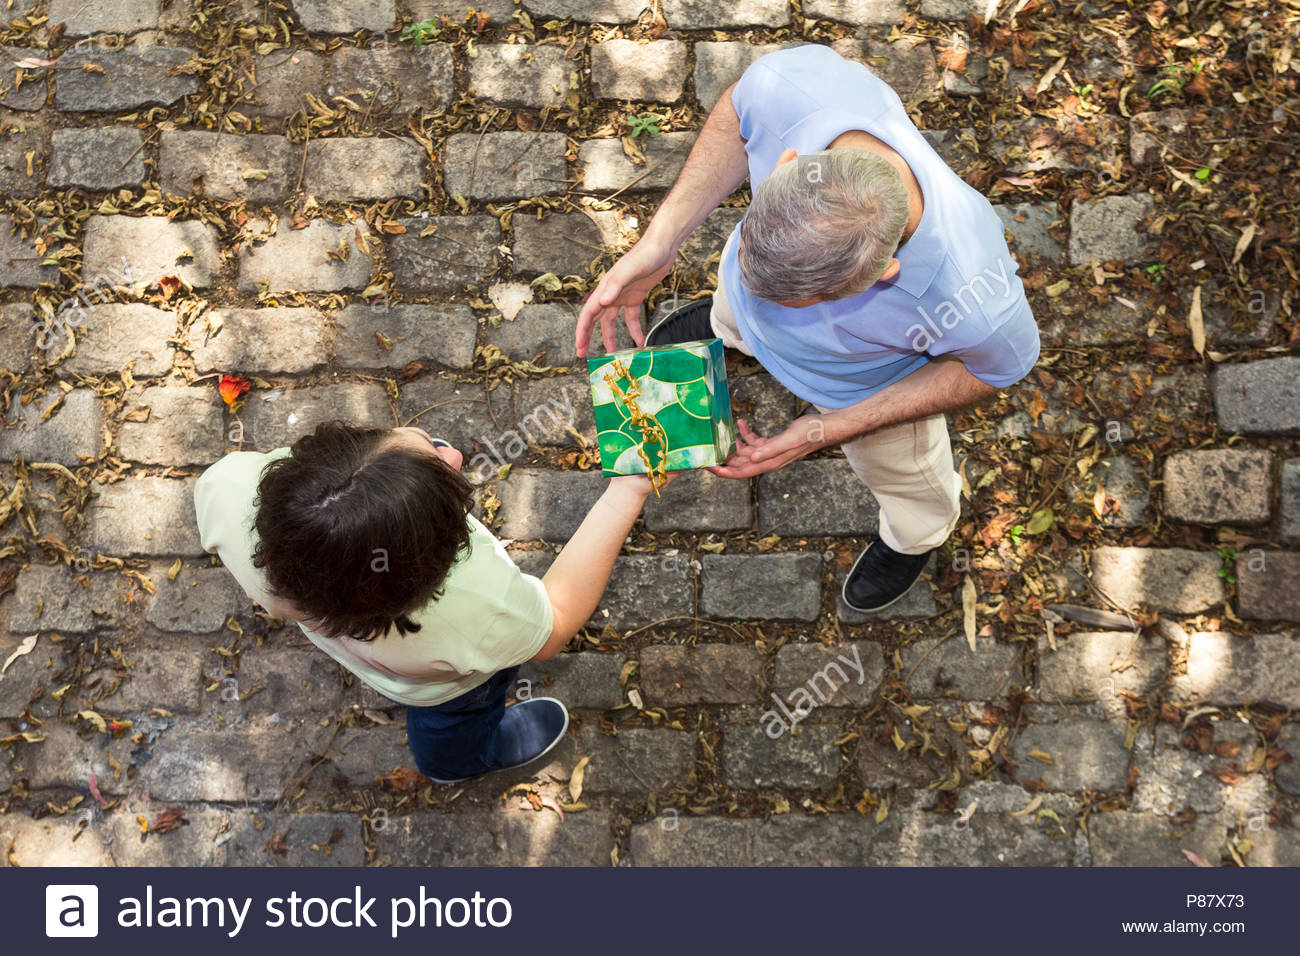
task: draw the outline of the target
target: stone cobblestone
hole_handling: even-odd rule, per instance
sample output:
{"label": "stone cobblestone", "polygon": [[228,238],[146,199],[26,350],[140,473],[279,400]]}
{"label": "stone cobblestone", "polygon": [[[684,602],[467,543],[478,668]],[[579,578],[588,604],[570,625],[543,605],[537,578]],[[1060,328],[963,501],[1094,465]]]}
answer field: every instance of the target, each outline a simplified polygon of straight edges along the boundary
{"label": "stone cobblestone", "polygon": [[145,619],[155,627],[165,631],[191,633],[208,633],[220,630],[228,617],[248,608],[250,603],[231,575],[222,568],[183,565],[173,581],[164,568],[158,567],[151,576],[157,589],[148,606]]}
{"label": "stone cobblestone", "polygon": [[652,703],[668,706],[690,705],[699,703],[714,704],[752,703],[756,698],[761,662],[757,652],[751,647],[738,645],[701,644],[691,648],[674,645],[652,645],[643,649],[640,656],[640,675],[643,689]]}
{"label": "stone cobblestone", "polygon": [[749,483],[720,477],[704,471],[690,471],[682,474],[663,490],[659,499],[649,499],[643,512],[646,529],[654,532],[678,530],[701,532],[748,529],[752,525]]}
{"label": "stone cobblestone", "polygon": [[430,361],[451,368],[462,368],[469,365],[473,358],[478,323],[468,306],[452,304],[442,305],[401,304],[378,310],[372,306],[352,305],[342,310],[335,318],[340,333],[335,349],[339,363],[346,368],[373,368],[402,369],[412,362],[426,363]]}
{"label": "stone cobblestone", "polygon": [[1095,814],[1090,821],[1090,846],[1095,866],[1185,866],[1187,862],[1182,850],[1190,850],[1212,865],[1219,861],[1227,836],[1226,827],[1214,819],[1198,820],[1190,825],[1178,826],[1171,824],[1167,817],[1123,811]]}
{"label": "stone cobblestone", "polygon": [[[516,274],[553,273],[557,275],[587,275],[592,262],[599,256],[614,249],[618,238],[618,216],[612,212],[582,212],[562,213],[554,212],[543,219],[517,213],[511,219],[515,240],[513,248],[513,270]],[[574,325],[570,315],[569,326]]]}
{"label": "stone cobblestone", "polygon": [[656,40],[645,42],[616,39],[596,44],[591,50],[591,70],[593,94],[598,98],[667,103],[675,103],[681,98],[686,77],[687,46],[677,40]]}
{"label": "stone cobblestone", "polygon": [[692,132],[667,132],[651,138],[642,148],[646,161],[644,165],[638,165],[628,158],[619,139],[595,139],[584,141],[579,150],[578,164],[581,169],[581,185],[584,190],[597,193],[629,192],[636,193],[669,189],[676,179],[688,154],[696,134]]}
{"label": "stone cobblestone", "polygon": [[219,398],[213,389],[198,389],[171,385],[145,389],[127,402],[126,416],[148,413],[146,421],[123,420],[117,440],[117,452],[125,460],[147,464],[168,465],[211,464],[221,457],[225,446],[224,419]]}
{"label": "stone cobblestone", "polygon": [[857,26],[886,26],[898,22],[905,12],[905,4],[900,0],[806,0],[803,6],[803,12],[806,17],[831,20]]}
{"label": "stone cobblestone", "polygon": [[50,461],[69,466],[76,466],[97,456],[101,445],[100,418],[103,402],[89,389],[76,389],[67,393],[47,394],[24,406],[16,404],[9,416],[0,416],[0,457],[7,459],[20,456],[29,461]]}
{"label": "stone cobblestone", "polygon": [[113,0],[96,4],[87,4],[78,0],[51,0],[49,8],[50,23],[65,23],[67,36],[82,36],[100,33],[122,33],[127,34],[159,27],[160,0]]}
{"label": "stone cobblestone", "polygon": [[998,644],[992,638],[976,638],[976,650],[973,654],[961,634],[945,638],[930,638],[910,644],[902,650],[902,672],[906,686],[917,699],[941,699],[951,695],[968,700],[988,700],[1008,695],[1013,686],[1025,686],[1018,659],[1020,651],[1014,646]]}
{"label": "stone cobblestone", "polygon": [[841,733],[835,726],[800,723],[791,732],[773,740],[763,726],[756,724],[744,724],[726,727],[723,731],[723,777],[729,786],[740,789],[757,789],[765,787],[791,787],[801,789],[821,789],[832,785],[839,770],[841,755],[834,743]]}
{"label": "stone cobblestone", "polygon": [[[0,285],[22,288],[34,288],[44,282],[53,282],[58,274],[54,267],[41,265],[42,256],[37,253],[33,241],[12,231],[14,221],[5,216],[0,222]],[[30,314],[30,308],[25,310]]]}
{"label": "stone cobblestone", "polygon": [[1223,601],[1223,585],[1218,573],[1222,562],[1217,554],[1177,549],[1103,547],[1095,550],[1092,556],[1092,580],[1110,599],[1125,609],[1143,602],[1179,614],[1191,614],[1206,610]]}
{"label": "stone cobblestone", "polygon": [[1011,237],[1010,247],[1019,259],[1036,259],[1058,265],[1062,263],[1064,256],[1063,246],[1049,233],[1049,226],[1061,219],[1061,214],[1057,203],[1048,202],[1041,204],[1020,203],[994,206],[995,211],[1002,221],[1005,230]]}
{"label": "stone cobblestone", "polygon": [[562,653],[545,662],[530,662],[521,669],[520,678],[531,681],[531,696],[554,696],[571,708],[609,709],[624,702],[618,679],[627,658],[623,653]]}
{"label": "stone cobblestone", "polygon": [[494,473],[499,464],[511,459],[501,446],[505,446],[509,438],[503,438],[503,431],[519,426],[512,419],[509,390],[502,388],[487,392],[477,383],[462,384],[437,378],[426,378],[402,387],[399,412],[402,422],[421,427],[436,437],[441,437],[463,452],[465,459],[464,472],[473,479],[477,472],[484,470]]}
{"label": "stone cobblestone", "polygon": [[299,637],[300,644],[290,643],[291,637],[287,632],[284,638],[242,651],[239,660],[239,670],[236,676],[239,702],[228,702],[219,697],[214,704],[218,713],[303,715],[307,716],[335,711],[342,705],[343,695],[339,665]]}
{"label": "stone cobblestone", "polygon": [[471,63],[469,84],[479,98],[511,108],[552,108],[562,106],[570,89],[570,74],[577,65],[566,59],[564,50],[557,45],[485,44],[477,47],[477,55]]}
{"label": "stone cobblestone", "polygon": [[[454,97],[454,61],[450,50],[443,44],[427,44],[418,50],[375,46],[365,49],[344,45],[333,51],[327,59],[324,74],[326,94],[349,96],[376,112],[445,108]],[[480,4],[475,10],[485,10]],[[479,46],[480,56],[485,49]]]}
{"label": "stone cobblestone", "polygon": [[418,198],[428,175],[428,162],[422,149],[413,140],[385,137],[342,137],[313,141],[308,148],[304,170],[304,179],[312,183],[314,192],[322,197],[366,201],[386,199],[396,196]]}
{"label": "stone cobblestone", "polygon": [[190,59],[190,51],[175,47],[130,45],[116,51],[92,46],[70,48],[60,59],[59,77],[55,93],[55,105],[59,110],[83,112],[120,112],[153,105],[168,106],[197,91],[199,86],[197,76],[174,72]]}
{"label": "stone cobblestone", "polygon": [[[48,93],[47,87],[50,70],[43,68],[24,70],[25,78],[22,84],[8,84],[0,94],[0,107],[11,110],[30,112],[39,110],[45,105]],[[30,56],[29,48],[4,45],[0,47],[0,51],[8,62]]]}
{"label": "stone cobblestone", "polygon": [[1193,633],[1187,649],[1187,681],[1174,684],[1181,697],[1190,701],[1219,704],[1272,703],[1285,707],[1300,707],[1300,642],[1292,634],[1262,634],[1251,637],[1239,637],[1226,633]]}
{"label": "stone cobblestone", "polygon": [[263,285],[268,292],[300,291],[328,292],[363,288],[369,281],[373,268],[373,258],[366,253],[361,239],[369,230],[362,221],[339,225],[318,218],[313,220],[303,229],[291,231],[285,223],[264,243],[242,247],[239,254],[239,287],[250,292]]}
{"label": "stone cobblestone", "polygon": [[1126,263],[1148,262],[1155,257],[1156,245],[1153,239],[1138,231],[1142,223],[1151,219],[1154,207],[1153,199],[1148,195],[1112,196],[1096,200],[1080,201],[1072,206],[1070,214],[1069,259],[1072,265],[1085,265],[1092,261],[1121,260]]}
{"label": "stone cobblestone", "polygon": [[1268,451],[1256,449],[1212,449],[1176,453],[1166,460],[1164,472],[1164,511],[1175,520],[1201,524],[1259,524],[1269,521],[1272,457]]}
{"label": "stone cobblestone", "polygon": [[[319,96],[326,88],[326,57],[310,51],[297,49],[275,51],[255,59],[255,74],[259,83],[245,101],[249,113],[278,118],[284,118],[307,106],[305,94],[309,92]],[[344,52],[339,49],[332,55],[337,56]]]}
{"label": "stone cobblestone", "polygon": [[445,188],[449,194],[487,201],[510,199],[521,196],[546,196],[564,193],[567,176],[565,157],[565,136],[560,133],[495,132],[482,134],[454,134],[448,137],[443,159]]}
{"label": "stone cobblestone", "polygon": [[216,309],[221,326],[213,335],[202,322],[189,329],[188,338],[196,371],[202,373],[238,371],[242,373],[266,372],[281,373],[299,373],[308,372],[324,364],[328,358],[328,338],[326,322],[321,313],[312,308],[282,307],[259,309]]}
{"label": "stone cobblestone", "polygon": [[584,775],[584,792],[632,795],[663,792],[684,784],[695,765],[694,741],[692,735],[678,730],[629,728],[620,730],[616,735],[606,735],[589,722],[579,731],[576,748],[577,753],[591,758]]}
{"label": "stone cobblestone", "polygon": [[211,226],[195,220],[178,221],[159,216],[95,215],[87,221],[84,240],[83,277],[89,278],[113,269],[124,272],[129,267],[132,282],[155,283],[164,276],[176,276],[192,287],[202,289],[211,286],[219,269],[219,248],[216,230]]}
{"label": "stone cobblestone", "polygon": [[393,0],[293,0],[294,9],[304,28],[311,32],[349,34],[362,29],[377,33],[391,29],[396,23],[396,8]]}
{"label": "stone cobblestone", "polygon": [[[194,714],[201,708],[204,680],[211,678],[211,673],[204,675],[199,654],[193,644],[169,636],[139,640],[123,652],[129,667],[118,670],[121,681],[115,692],[106,695],[94,705],[106,714],[132,717],[155,708],[162,708],[173,714]],[[117,741],[126,753],[120,754],[122,765],[126,766],[125,754],[135,752],[128,736]]]}
{"label": "stone cobblestone", "polygon": [[458,815],[439,814],[399,817],[374,836],[379,859],[394,866],[535,866],[540,864],[567,866],[609,866],[614,845],[609,811],[595,809],[567,816],[562,823],[555,814],[513,810],[495,812],[471,810]]}
{"label": "stone cobblestone", "polygon": [[867,38],[836,40],[831,47],[848,59],[862,63],[894,89],[906,105],[912,105],[937,97],[941,82],[934,53],[927,43],[906,39],[890,42]]}
{"label": "stone cobblestone", "polygon": [[101,867],[111,865],[111,859],[102,837],[93,830],[88,832],[78,826],[74,817],[47,817],[39,821],[21,813],[7,813],[0,816],[0,841],[8,848],[4,865],[23,864],[53,867]]}
{"label": "stone cobblestone", "polygon": [[[19,303],[0,305],[0,366],[17,374],[23,374],[30,369],[32,356],[35,351],[35,325],[32,321],[32,311],[29,305]],[[0,257],[0,265],[4,261]]]}
{"label": "stone cobblestone", "polygon": [[626,24],[635,22],[644,6],[643,0],[530,0],[528,6],[535,14],[562,19],[569,19],[584,23],[595,23]]}
{"label": "stone cobblestone", "polygon": [[54,129],[51,134],[51,163],[46,175],[46,185],[58,188],[79,187],[91,190],[106,190],[137,185],[144,179],[145,172],[142,152],[143,138],[137,129],[68,129]]}
{"label": "stone cobblestone", "polygon": [[1284,357],[1233,365],[1216,366],[1212,376],[1214,402],[1220,427],[1225,432],[1252,435],[1300,435],[1300,381],[1300,358]]}
{"label": "stone cobblestone", "polygon": [[163,189],[185,196],[200,188],[205,195],[227,200],[246,199],[254,203],[270,203],[285,198],[297,173],[294,151],[288,140],[281,136],[256,134],[234,136],[195,130],[164,130],[160,138],[159,180]]}
{"label": "stone cobblestone", "polygon": [[711,30],[753,26],[781,27],[790,23],[790,9],[786,0],[663,0],[662,12],[670,27],[685,30]]}
{"label": "stone cobblestone", "polygon": [[1093,720],[1063,715],[1059,722],[1033,724],[1021,730],[1011,747],[1012,758],[1016,764],[1014,779],[1025,785],[1032,781],[1041,781],[1045,788],[1052,791],[1103,790],[1123,790],[1127,784],[1129,754],[1124,745],[1125,732],[1123,722]]}
{"label": "stone cobblestone", "polygon": [[707,555],[703,556],[701,614],[706,617],[719,618],[816,620],[820,613],[821,597],[821,556],[814,554],[787,553],[760,555]]}
{"label": "stone cobblestone", "polygon": [[98,572],[80,573],[69,567],[33,564],[22,570],[17,578],[15,594],[8,602],[7,628],[14,632],[54,631],[64,633],[82,633],[117,623],[121,612],[119,592],[124,582],[118,575]]}
{"label": "stone cobblestone", "polygon": [[129,479],[104,487],[90,506],[88,517],[91,546],[105,553],[117,556],[134,555],[199,555],[203,552],[193,520],[193,479],[147,477]]}
{"label": "stone cobblestone", "polygon": [[499,348],[506,357],[515,361],[536,361],[549,366],[568,366],[576,361],[573,327],[573,311],[565,304],[547,303],[525,305],[513,320],[502,321],[499,327],[486,329],[484,335],[486,342]]}
{"label": "stone cobblestone", "polygon": [[1300,544],[1300,458],[1290,458],[1283,463],[1281,485],[1281,496],[1279,538],[1283,542],[1289,544]]}
{"label": "stone cobblestone", "polygon": [[859,641],[847,645],[787,644],[777,654],[773,687],[785,699],[797,688],[806,687],[816,695],[818,703],[830,706],[866,706],[871,702],[884,675],[884,658],[880,645],[873,642]]}
{"label": "stone cobblestone", "polygon": [[500,532],[505,537],[523,540],[567,541],[576,530],[591,507],[603,492],[606,484],[598,474],[577,472],[559,472],[515,469],[500,485],[498,492],[502,503]]}
{"label": "stone cobblestone", "polygon": [[875,499],[854,473],[845,458],[796,461],[779,470],[760,476],[758,480],[758,526],[760,531],[790,537],[805,535],[850,535],[873,536],[879,529],[879,508]]}
{"label": "stone cobblestone", "polygon": [[1057,646],[1055,650],[1049,648],[1045,639],[1040,639],[1037,660],[1037,683],[1042,699],[1067,703],[1085,703],[1098,700],[1117,700],[1124,693],[1144,695],[1153,690],[1163,681],[1165,674],[1165,647],[1157,641],[1143,639],[1137,634],[1125,632],[1080,632],[1055,638]]}
{"label": "stone cobblestone", "polygon": [[392,267],[400,289],[418,294],[458,291],[461,287],[480,283],[493,260],[493,250],[499,239],[499,225],[493,217],[481,215],[402,219],[397,221],[408,231],[389,239]]}
{"label": "stone cobblestone", "polygon": [[[153,377],[165,375],[172,365],[173,347],[168,343],[176,334],[177,318],[174,313],[138,303],[92,305],[75,314],[81,327],[76,330],[76,353],[58,366],[66,371],[86,375],[115,375],[130,363],[134,377]],[[66,333],[55,332],[51,336],[46,358],[54,359],[66,347]]]}
{"label": "stone cobblestone", "polygon": [[153,756],[140,773],[149,794],[159,801],[245,802],[274,802],[295,777],[298,766],[325,743],[329,732],[310,721],[304,723],[270,716],[221,729],[185,724],[171,729],[153,746]]}
{"label": "stone cobblestone", "polygon": [[672,816],[632,825],[630,837],[630,863],[639,866],[744,866],[753,864],[752,843],[757,821],[710,817],[689,818]]}

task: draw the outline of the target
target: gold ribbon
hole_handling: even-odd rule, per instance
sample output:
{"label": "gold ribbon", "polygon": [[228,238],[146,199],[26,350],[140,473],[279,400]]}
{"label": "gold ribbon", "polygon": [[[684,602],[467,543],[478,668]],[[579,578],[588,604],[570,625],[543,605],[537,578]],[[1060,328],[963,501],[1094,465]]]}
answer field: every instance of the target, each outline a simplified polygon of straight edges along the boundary
{"label": "gold ribbon", "polygon": [[[667,445],[666,433],[655,417],[641,410],[636,400],[641,394],[640,386],[620,360],[616,358],[612,360],[613,372],[605,372],[604,379],[614,393],[623,403],[628,411],[630,424],[641,433],[642,439],[636,446],[637,453],[645,465],[656,497],[660,497],[659,490],[667,481],[666,457]],[[652,465],[644,446],[648,443],[657,443],[661,449],[658,465]],[[628,387],[625,392],[617,383],[620,378],[628,378]]]}

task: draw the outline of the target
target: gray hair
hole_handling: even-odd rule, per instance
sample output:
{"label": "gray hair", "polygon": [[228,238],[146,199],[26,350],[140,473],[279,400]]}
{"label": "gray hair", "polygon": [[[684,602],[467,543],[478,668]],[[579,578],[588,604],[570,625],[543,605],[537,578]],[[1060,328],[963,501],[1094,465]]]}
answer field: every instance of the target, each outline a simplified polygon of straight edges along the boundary
{"label": "gray hair", "polygon": [[745,286],[754,294],[779,303],[813,298],[836,299],[857,295],[873,285],[885,271],[899,243],[909,215],[908,195],[898,172],[884,157],[858,148],[838,148],[800,156],[777,167],[757,189],[741,225],[738,259]]}

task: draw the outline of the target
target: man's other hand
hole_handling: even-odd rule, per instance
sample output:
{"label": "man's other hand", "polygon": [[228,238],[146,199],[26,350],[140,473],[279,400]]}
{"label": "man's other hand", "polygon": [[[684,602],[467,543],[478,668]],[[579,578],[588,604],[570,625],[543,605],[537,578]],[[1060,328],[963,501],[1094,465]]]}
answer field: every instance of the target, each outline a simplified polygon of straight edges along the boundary
{"label": "man's other hand", "polygon": [[825,425],[822,415],[808,415],[797,419],[781,433],[771,438],[763,438],[752,431],[744,420],[737,420],[738,431],[736,451],[723,464],[707,469],[720,477],[742,479],[776,470],[828,444],[825,440]]}
{"label": "man's other hand", "polygon": [[606,353],[616,351],[615,333],[619,312],[623,311],[625,323],[635,344],[639,347],[645,344],[639,318],[639,308],[650,290],[666,276],[675,258],[675,250],[649,241],[643,238],[604,275],[593,292],[588,297],[578,318],[575,338],[576,354],[584,358],[588,353],[594,325],[599,321]]}

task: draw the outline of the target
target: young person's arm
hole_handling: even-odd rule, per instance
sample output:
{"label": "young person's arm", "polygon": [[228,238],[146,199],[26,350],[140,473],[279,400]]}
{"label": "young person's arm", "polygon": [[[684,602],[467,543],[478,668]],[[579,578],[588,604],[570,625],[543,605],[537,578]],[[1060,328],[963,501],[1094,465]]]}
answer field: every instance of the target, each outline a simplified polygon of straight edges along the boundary
{"label": "young person's arm", "polygon": [[[612,478],[606,489],[542,578],[543,583],[553,608],[553,630],[543,647],[533,660],[546,660],[558,653],[592,616],[606,587],[615,559],[652,489],[649,480],[641,475]],[[669,482],[676,476],[670,472]]]}
{"label": "young person's arm", "polygon": [[748,170],[745,142],[739,134],[740,122],[731,97],[735,82],[725,90],[703,126],[674,185],[636,245],[604,275],[579,314],[576,332],[577,356],[586,356],[595,324],[600,323],[607,352],[616,350],[614,332],[620,309],[636,345],[645,343],[636,311],[650,290],[667,275],[682,243],[725,198],[745,179]]}

